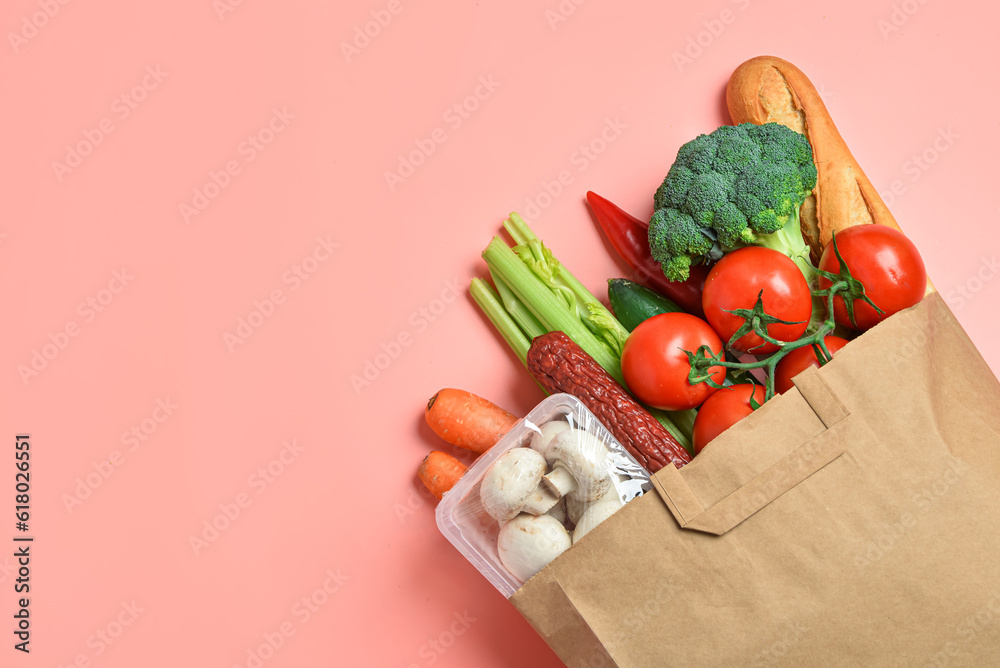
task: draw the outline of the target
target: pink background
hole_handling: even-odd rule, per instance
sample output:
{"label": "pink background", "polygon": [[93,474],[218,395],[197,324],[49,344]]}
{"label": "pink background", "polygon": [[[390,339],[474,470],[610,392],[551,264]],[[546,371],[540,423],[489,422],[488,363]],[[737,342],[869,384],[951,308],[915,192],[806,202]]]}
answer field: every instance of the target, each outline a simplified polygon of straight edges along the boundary
{"label": "pink background", "polygon": [[[983,3],[729,1],[692,3],[606,2],[477,3],[190,0],[181,3],[11,0],[3,8],[0,204],[0,307],[7,316],[0,369],[0,472],[0,664],[48,666],[251,666],[261,645],[264,666],[558,666],[560,662],[520,616],[442,537],[414,472],[427,451],[443,446],[422,424],[422,405],[439,387],[465,387],[523,415],[542,397],[465,295],[469,278],[483,270],[479,254],[510,210],[527,211],[565,170],[569,184],[534,217],[535,229],[594,292],[625,269],[611,257],[583,202],[592,189],[642,217],[679,144],[726,121],[722,91],[731,70],[748,57],[770,52],[797,63],[820,88],[844,137],[923,254],[932,277],[995,371],[1000,355],[993,343],[1000,280],[992,280],[1000,244],[995,169],[1000,128],[995,111],[1000,9]],[[32,653],[13,651],[14,435],[32,435]],[[435,151],[391,189],[384,175],[429,141]],[[588,159],[578,149],[593,142],[603,152]],[[356,39],[362,47],[346,56],[342,45]]]}

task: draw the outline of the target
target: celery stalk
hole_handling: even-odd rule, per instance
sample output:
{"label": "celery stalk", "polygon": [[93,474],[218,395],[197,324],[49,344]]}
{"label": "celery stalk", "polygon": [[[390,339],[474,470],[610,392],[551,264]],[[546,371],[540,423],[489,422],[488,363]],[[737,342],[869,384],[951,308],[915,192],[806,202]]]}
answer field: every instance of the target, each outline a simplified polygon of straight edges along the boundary
{"label": "celery stalk", "polygon": [[530,344],[529,340],[501,304],[498,296],[486,282],[478,278],[473,278],[470,284],[470,292],[474,300],[493,325],[526,367],[526,359]]}
{"label": "celery stalk", "polygon": [[507,284],[491,270],[490,274],[500,298],[506,311],[517,324],[529,340],[548,332],[545,328],[531,312],[516,296]]}
{"label": "celery stalk", "polygon": [[512,213],[504,223],[504,227],[518,246],[513,250],[530,269],[562,299],[569,310],[576,312],[578,317],[588,328],[619,359],[629,333],[608,310],[551,252],[517,213]]}
{"label": "celery stalk", "polygon": [[500,278],[548,331],[562,331],[574,341],[618,382],[624,385],[624,379],[621,372],[620,359],[601,343],[580,320],[518,257],[500,238],[495,236],[483,252],[483,256],[493,275]]}
{"label": "celery stalk", "polygon": [[[548,331],[563,331],[592,357],[620,384],[625,387],[620,361],[621,351],[628,332],[617,320],[551,253],[517,214],[513,213],[503,226],[517,245],[513,250],[497,236],[482,253],[498,291],[479,279],[474,279],[471,288],[474,299],[524,364],[531,339]],[[647,407],[649,411],[682,446],[691,451],[690,423],[694,410],[678,414]]]}

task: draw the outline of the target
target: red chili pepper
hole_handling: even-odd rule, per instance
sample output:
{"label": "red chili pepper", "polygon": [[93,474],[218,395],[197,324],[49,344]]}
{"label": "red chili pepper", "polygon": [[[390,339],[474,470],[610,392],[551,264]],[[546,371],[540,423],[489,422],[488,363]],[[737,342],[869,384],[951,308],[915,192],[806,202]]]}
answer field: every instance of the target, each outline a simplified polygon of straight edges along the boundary
{"label": "red chili pepper", "polygon": [[703,318],[702,291],[710,267],[706,265],[691,265],[689,278],[684,281],[669,281],[663,274],[659,263],[652,257],[648,240],[648,223],[632,216],[608,200],[588,190],[586,197],[598,222],[611,244],[621,257],[637,274],[636,281],[661,293],[672,300],[687,312]]}

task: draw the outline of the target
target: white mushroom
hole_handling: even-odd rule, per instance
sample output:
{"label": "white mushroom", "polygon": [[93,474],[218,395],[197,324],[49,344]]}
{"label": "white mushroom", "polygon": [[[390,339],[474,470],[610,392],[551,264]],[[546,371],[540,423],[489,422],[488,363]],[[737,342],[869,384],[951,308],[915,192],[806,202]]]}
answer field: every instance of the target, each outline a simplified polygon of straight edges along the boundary
{"label": "white mushroom", "polygon": [[560,522],[551,516],[545,514],[536,516],[525,514],[519,514],[501,528],[498,538],[498,551],[501,562],[512,575],[522,581],[528,580],[563,552],[571,546],[570,535]]}
{"label": "white mushroom", "polygon": [[549,445],[547,459],[552,466],[552,471],[544,476],[542,485],[553,495],[557,497],[569,495],[585,502],[595,501],[603,496],[612,484],[608,468],[609,450],[605,443],[595,435],[580,429],[569,429],[559,433],[553,437]]}
{"label": "white mushroom", "polygon": [[568,528],[567,521],[567,508],[566,497],[564,497],[559,499],[557,503],[545,513],[558,520],[562,524]]}
{"label": "white mushroom", "polygon": [[547,469],[547,462],[539,453],[529,448],[512,448],[497,459],[486,473],[481,482],[480,497],[487,513],[494,518],[502,522],[510,520],[522,511],[535,515],[543,514],[557,502],[558,498],[540,486],[540,482]]}
{"label": "white mushroom", "polygon": [[569,423],[564,420],[554,420],[544,424],[539,427],[539,431],[533,434],[530,443],[530,447],[538,452],[548,459],[548,448],[553,438],[558,434],[570,428]]}
{"label": "white mushroom", "polygon": [[579,499],[572,497],[564,497],[566,501],[567,519],[574,525],[579,522],[580,519],[587,508],[590,504],[586,503]]}
{"label": "white mushroom", "polygon": [[608,518],[624,506],[616,489],[612,488],[600,499],[585,506],[582,514],[576,524],[573,534],[573,543],[575,543],[599,524]]}

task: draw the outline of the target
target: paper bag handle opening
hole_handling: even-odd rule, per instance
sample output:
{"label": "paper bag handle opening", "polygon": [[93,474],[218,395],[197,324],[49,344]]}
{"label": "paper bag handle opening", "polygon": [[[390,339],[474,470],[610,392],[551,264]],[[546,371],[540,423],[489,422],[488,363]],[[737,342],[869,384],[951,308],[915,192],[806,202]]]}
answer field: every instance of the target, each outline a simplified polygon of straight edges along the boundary
{"label": "paper bag handle opening", "polygon": [[827,465],[844,453],[846,438],[839,437],[845,426],[849,413],[818,374],[819,368],[810,368],[795,378],[794,382],[799,392],[826,428],[823,432],[790,452],[769,468],[706,509],[685,481],[683,472],[670,464],[655,474],[651,479],[655,488],[682,528],[718,535],[723,535]]}

